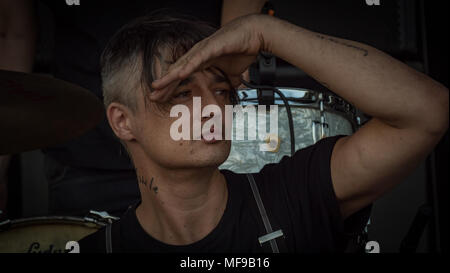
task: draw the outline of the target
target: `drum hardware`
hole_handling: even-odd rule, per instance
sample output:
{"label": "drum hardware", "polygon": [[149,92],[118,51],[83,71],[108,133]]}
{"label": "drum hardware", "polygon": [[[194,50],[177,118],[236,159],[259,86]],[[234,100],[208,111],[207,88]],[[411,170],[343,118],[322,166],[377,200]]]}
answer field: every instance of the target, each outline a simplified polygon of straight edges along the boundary
{"label": "drum hardware", "polygon": [[118,220],[120,218],[110,215],[104,211],[97,211],[91,210],[87,216],[83,218],[67,216],[58,216],[25,218],[13,220],[8,219],[0,223],[0,253],[9,253],[13,252],[26,253],[68,253],[73,248],[67,248],[72,245],[68,242],[75,242],[109,224],[114,220]]}
{"label": "drum hardware", "polygon": [[268,143],[269,145],[272,149],[268,150],[268,152],[270,152],[274,153],[278,152],[281,144],[281,140],[279,137],[279,136],[272,134],[268,134],[264,140],[264,142]]}
{"label": "drum hardware", "polygon": [[[292,147],[288,141],[282,141],[290,138],[291,131],[289,126],[288,107],[284,106],[288,104],[292,114],[292,124],[295,125],[295,151],[314,144],[323,137],[338,135],[351,135],[358,129],[361,124],[358,112],[353,106],[341,98],[331,93],[323,93],[308,89],[284,87],[275,87],[284,96],[280,96],[276,91],[274,94],[274,104],[279,105],[278,110],[279,114],[278,135],[280,146],[276,149],[265,152],[259,150],[260,141],[267,141],[267,135],[260,137],[255,140],[232,141],[230,154],[228,158],[219,168],[232,170],[237,173],[248,173],[259,172],[262,167],[267,164],[279,162],[283,156],[292,154]],[[238,90],[239,103],[244,106],[249,105],[259,105],[257,89],[253,88],[258,86],[249,83],[250,88]],[[247,123],[248,128],[243,129],[253,130],[255,125]],[[267,123],[269,113],[267,113],[266,117]]]}
{"label": "drum hardware", "polygon": [[291,156],[293,156],[295,152],[295,136],[292,117],[291,108],[289,104],[287,99],[281,91],[276,88],[272,86],[259,85],[255,85],[246,81],[242,78],[241,77],[241,81],[245,86],[258,90],[262,89],[269,90],[273,93],[276,93],[282,100],[286,109],[288,120],[290,135],[291,152]]}
{"label": "drum hardware", "polygon": [[[314,121],[312,122],[312,126],[313,142],[315,143],[319,140],[325,137],[326,137],[325,130],[329,128],[329,125],[325,122],[324,107],[324,97],[322,93],[320,93],[319,96],[319,105],[320,117],[320,121]],[[317,139],[316,132],[316,126],[319,125],[320,127],[320,137],[321,138]]]}
{"label": "drum hardware", "polygon": [[100,211],[90,210],[89,213],[84,219],[90,220],[92,219],[96,221],[102,221],[100,222],[110,223],[116,220],[118,220],[121,218],[113,216],[109,214],[105,211]]}
{"label": "drum hardware", "polygon": [[259,76],[255,82],[255,84],[259,85],[258,92],[258,100],[260,105],[264,105],[269,106],[274,104],[274,93],[271,88],[265,88],[264,86],[272,87],[275,83],[276,67],[276,57],[273,55],[266,52],[260,52],[258,60],[258,68]]}
{"label": "drum hardware", "polygon": [[18,219],[12,220],[8,219],[0,222],[0,253],[65,253],[72,252],[76,247],[75,242],[92,233],[109,224],[114,220],[118,220],[120,218],[110,215],[104,211],[97,211],[91,210],[87,216],[83,218],[67,216],[46,216]]}
{"label": "drum hardware", "polygon": [[7,220],[0,223],[0,253],[67,253],[73,251],[73,243],[98,230],[107,225],[106,221],[89,217],[82,218],[67,216],[54,216],[48,217],[44,216],[40,217],[25,218],[13,220]]}

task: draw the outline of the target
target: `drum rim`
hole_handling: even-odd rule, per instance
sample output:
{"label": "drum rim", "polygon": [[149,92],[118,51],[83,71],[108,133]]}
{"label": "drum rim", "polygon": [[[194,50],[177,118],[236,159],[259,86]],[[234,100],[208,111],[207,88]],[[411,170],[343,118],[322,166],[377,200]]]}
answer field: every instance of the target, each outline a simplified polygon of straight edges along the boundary
{"label": "drum rim", "polygon": [[[333,109],[333,105],[330,106],[330,105],[327,100],[329,98],[334,98],[342,101],[342,106],[350,108],[350,110],[343,110],[335,109],[336,111],[347,112],[351,112],[356,109],[352,104],[348,102],[344,99],[332,93],[326,93],[309,89],[294,88],[286,87],[278,87],[276,88],[282,92],[283,92],[282,88],[283,89],[291,91],[299,91],[309,93],[311,93],[317,96],[317,99],[311,102],[305,103],[307,102],[299,102],[295,101],[296,104],[292,104],[292,106],[305,106],[314,105],[314,107],[315,108],[319,106],[315,106],[319,101],[319,97],[321,94],[325,97],[324,102],[324,107]],[[252,91],[254,92],[258,89],[245,88],[237,90],[238,93]],[[276,101],[280,101],[282,99],[277,98]],[[277,103],[277,105],[283,105],[283,103]],[[292,97],[285,97],[288,99],[292,99]],[[254,99],[250,100],[253,101]]]}
{"label": "drum rim", "polygon": [[[309,103],[296,102],[296,104],[290,104],[291,107],[300,107],[309,109],[320,110],[319,101],[319,96],[321,93],[325,97],[324,102],[324,112],[326,112],[338,115],[345,119],[349,121],[352,126],[353,132],[356,132],[359,127],[358,120],[358,116],[356,113],[356,108],[352,104],[348,102],[344,99],[332,93],[327,93],[310,89],[305,88],[291,87],[275,87],[283,93],[282,89],[286,89],[294,91],[299,91],[316,94],[317,100],[313,102]],[[342,100],[344,110],[338,109],[330,105],[327,101],[328,98],[334,98]],[[258,90],[254,88],[241,88],[236,91],[240,92],[251,91],[255,92]],[[281,102],[281,104],[275,104],[279,106],[284,106]],[[282,99],[276,99],[277,101]],[[349,110],[346,109],[348,106]],[[286,98],[289,99],[289,97]]]}
{"label": "drum rim", "polygon": [[69,224],[73,223],[80,224],[86,226],[94,224],[96,226],[100,228],[107,225],[107,223],[97,220],[93,218],[87,217],[81,218],[83,217],[67,216],[38,216],[36,217],[19,218],[12,220],[7,220],[0,223],[0,232],[8,230],[12,228],[17,228],[26,226],[30,226],[34,224]]}

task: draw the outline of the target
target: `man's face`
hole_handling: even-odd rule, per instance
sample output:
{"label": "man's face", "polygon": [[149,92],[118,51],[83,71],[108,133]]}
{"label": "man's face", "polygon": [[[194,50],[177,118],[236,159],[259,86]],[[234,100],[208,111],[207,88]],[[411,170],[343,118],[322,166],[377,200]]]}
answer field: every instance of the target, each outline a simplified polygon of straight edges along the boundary
{"label": "man's face", "polygon": [[[203,140],[193,140],[193,96],[201,98],[201,109],[197,109],[200,114],[204,106],[212,104],[216,105],[220,108],[222,113],[225,113],[225,105],[230,103],[230,93],[233,90],[224,77],[217,69],[212,68],[193,73],[187,80],[182,80],[168,102],[171,104],[163,109],[158,108],[152,103],[145,106],[143,96],[138,101],[138,110],[134,118],[134,122],[138,128],[134,133],[137,142],[143,150],[146,156],[155,163],[166,168],[193,168],[218,166],[226,160],[230,151],[231,141],[225,140],[225,121],[222,114],[222,140],[210,142]],[[181,117],[170,117],[170,107],[179,104],[186,105],[189,110],[190,137],[189,140],[175,140],[171,137],[170,130],[173,122]],[[167,67],[163,64],[161,67],[161,58],[155,62],[155,73],[158,79]],[[212,117],[198,117],[201,121],[201,129],[205,122]],[[217,130],[217,128],[211,128],[211,130]]]}

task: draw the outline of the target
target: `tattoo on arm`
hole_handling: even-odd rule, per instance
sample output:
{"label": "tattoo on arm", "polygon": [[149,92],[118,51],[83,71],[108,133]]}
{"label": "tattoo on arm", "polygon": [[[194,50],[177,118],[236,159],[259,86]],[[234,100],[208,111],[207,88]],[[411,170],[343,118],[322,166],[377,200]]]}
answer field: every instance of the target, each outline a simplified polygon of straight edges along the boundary
{"label": "tattoo on arm", "polygon": [[337,40],[333,38],[322,36],[324,35],[317,34],[316,36],[321,39],[323,40],[325,39],[334,43],[346,46],[350,48],[352,48],[360,51],[363,52],[363,56],[368,56],[368,50],[361,47],[356,46],[348,43]]}

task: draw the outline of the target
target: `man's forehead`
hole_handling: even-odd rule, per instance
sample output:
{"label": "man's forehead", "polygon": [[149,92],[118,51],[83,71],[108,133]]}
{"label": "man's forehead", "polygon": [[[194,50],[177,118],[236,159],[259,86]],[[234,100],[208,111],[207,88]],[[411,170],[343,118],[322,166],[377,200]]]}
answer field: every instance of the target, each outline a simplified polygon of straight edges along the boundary
{"label": "man's forehead", "polygon": [[[173,60],[172,52],[167,47],[163,47],[155,52],[154,56],[153,75],[154,79],[159,79],[163,75],[167,73],[167,71],[172,64],[176,62],[176,60]],[[230,83],[225,73],[216,67],[212,66],[204,69],[205,70],[195,72],[187,78],[183,80],[178,84],[177,88],[185,86],[194,82],[196,78],[199,73],[203,73],[214,83]]]}
{"label": "man's forehead", "polygon": [[224,73],[223,73],[218,69],[214,67],[211,67],[207,68],[202,71],[196,72],[192,74],[187,78],[181,81],[178,85],[178,87],[186,86],[187,85],[193,83],[196,79],[197,75],[202,72],[204,72],[211,81],[215,83],[227,83],[229,82]]}

